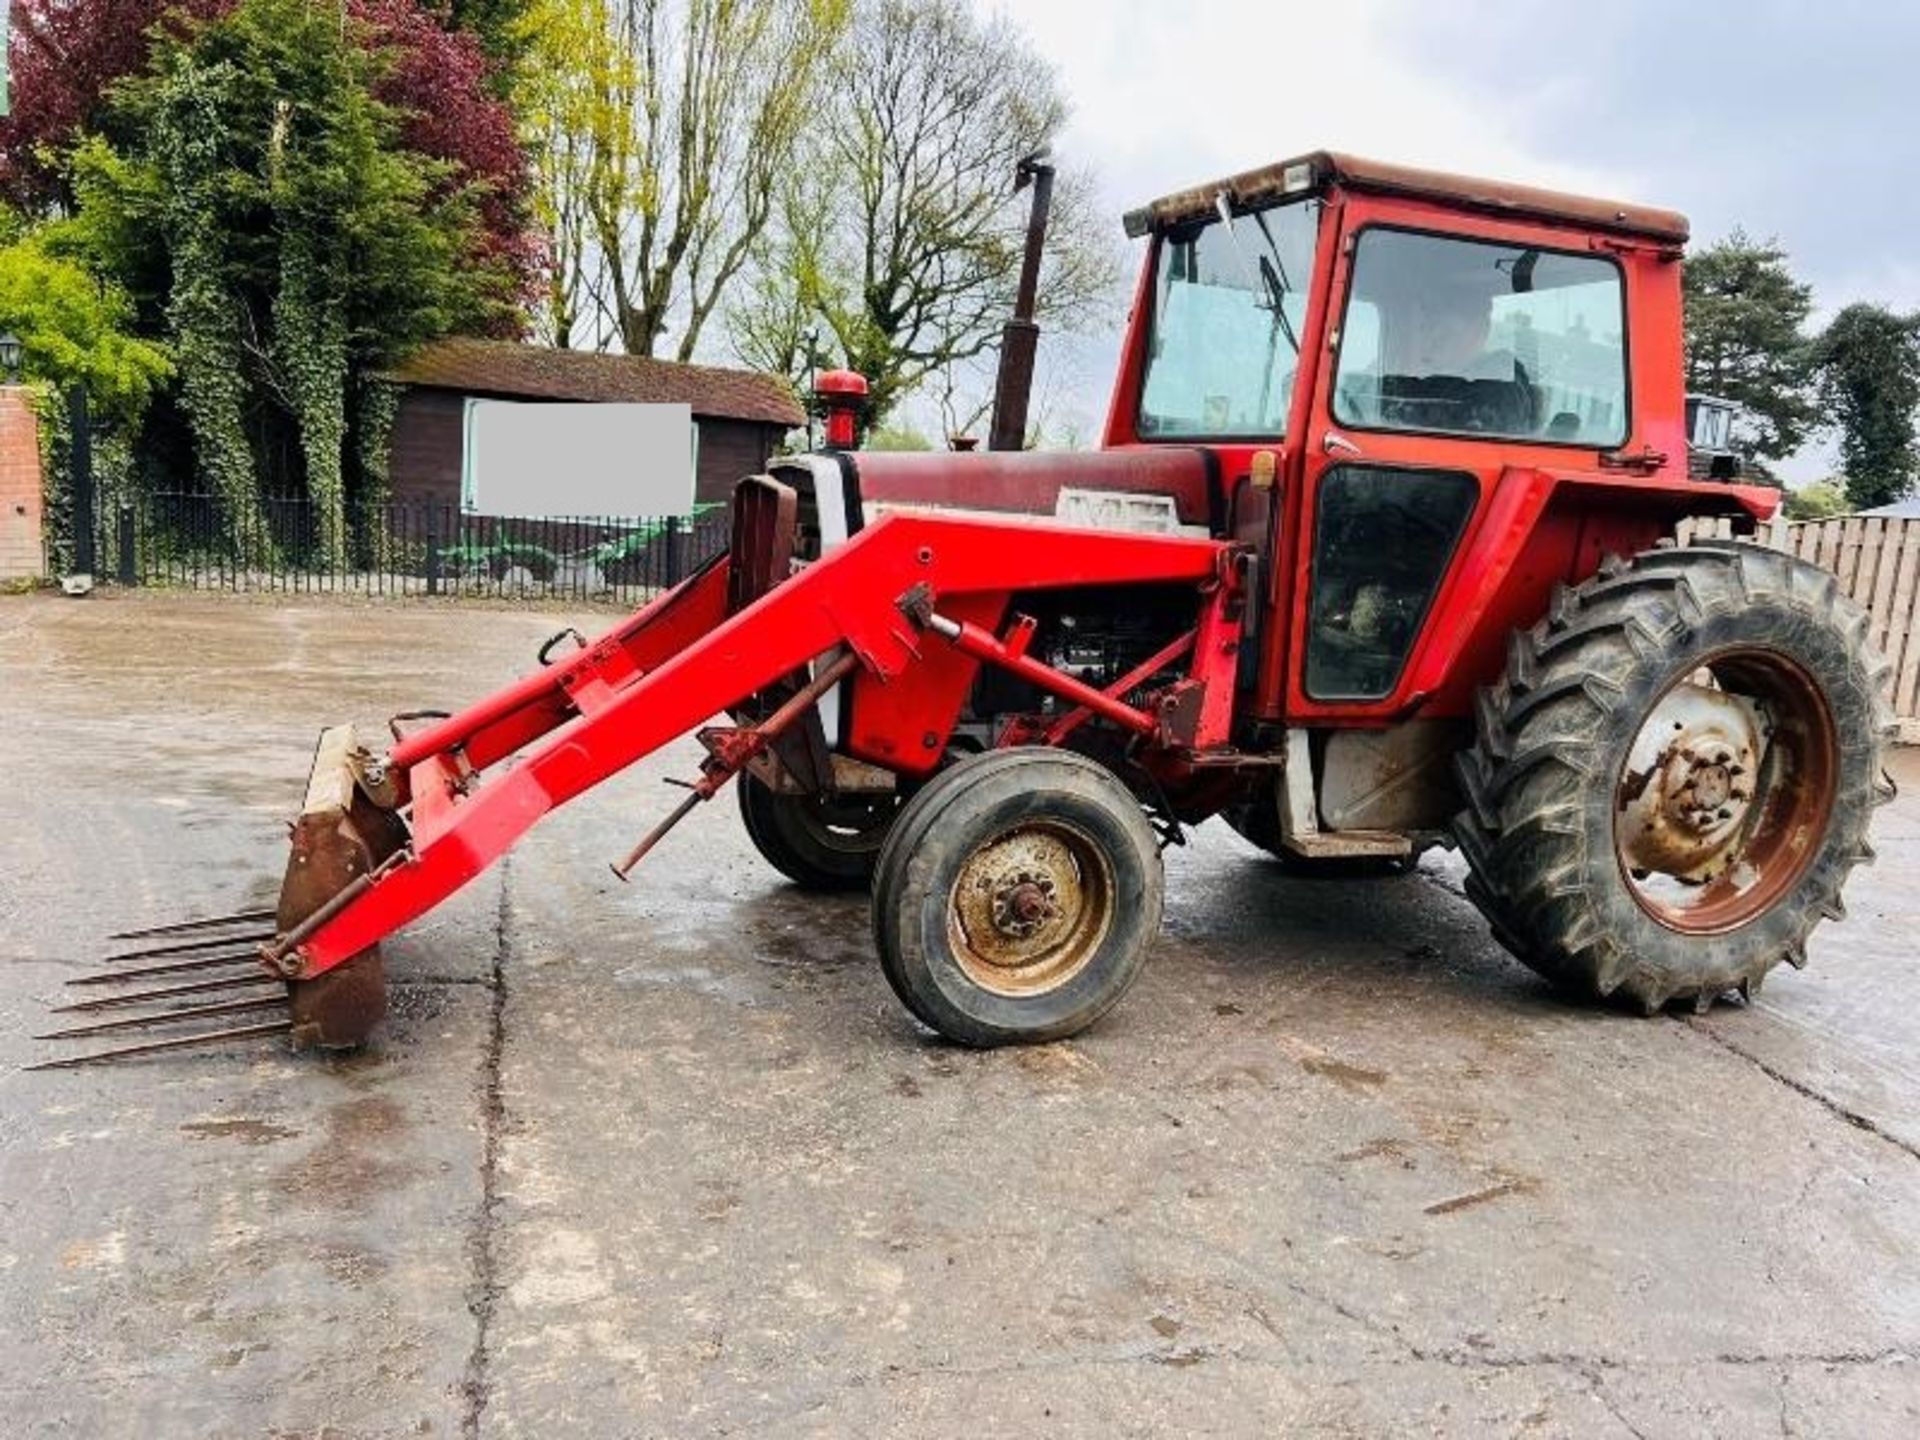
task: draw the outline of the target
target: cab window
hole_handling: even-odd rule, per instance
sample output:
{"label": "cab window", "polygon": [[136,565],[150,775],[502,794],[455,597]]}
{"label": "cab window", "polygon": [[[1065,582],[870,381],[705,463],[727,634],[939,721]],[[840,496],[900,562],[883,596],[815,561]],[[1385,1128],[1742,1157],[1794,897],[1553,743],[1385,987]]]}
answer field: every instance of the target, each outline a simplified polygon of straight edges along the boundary
{"label": "cab window", "polygon": [[1253,437],[1279,439],[1284,433],[1297,371],[1321,207],[1316,200],[1303,200],[1193,223],[1166,234],[1160,243],[1137,423],[1141,439]]}
{"label": "cab window", "polygon": [[1475,479],[1464,473],[1344,465],[1327,472],[1320,485],[1315,526],[1305,683],[1308,694],[1319,700],[1383,698],[1395,687],[1479,492]]}
{"label": "cab window", "polygon": [[1605,258],[1372,227],[1359,236],[1339,343],[1333,401],[1335,419],[1355,428],[1485,436],[1594,447],[1615,447],[1627,439],[1628,419],[1623,286],[1620,268]]}

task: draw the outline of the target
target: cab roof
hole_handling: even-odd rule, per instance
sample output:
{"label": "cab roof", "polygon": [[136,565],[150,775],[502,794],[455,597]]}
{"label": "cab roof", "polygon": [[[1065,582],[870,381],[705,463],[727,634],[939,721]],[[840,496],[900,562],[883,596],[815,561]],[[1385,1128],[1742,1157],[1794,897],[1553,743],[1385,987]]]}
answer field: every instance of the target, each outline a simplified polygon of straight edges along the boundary
{"label": "cab roof", "polygon": [[1360,192],[1407,197],[1507,217],[1550,222],[1644,238],[1679,245],[1690,237],[1687,218],[1673,211],[1418,168],[1320,150],[1167,195],[1125,216],[1127,234],[1136,237],[1214,213],[1218,196],[1224,191],[1235,209],[1250,209],[1290,196],[1337,186]]}

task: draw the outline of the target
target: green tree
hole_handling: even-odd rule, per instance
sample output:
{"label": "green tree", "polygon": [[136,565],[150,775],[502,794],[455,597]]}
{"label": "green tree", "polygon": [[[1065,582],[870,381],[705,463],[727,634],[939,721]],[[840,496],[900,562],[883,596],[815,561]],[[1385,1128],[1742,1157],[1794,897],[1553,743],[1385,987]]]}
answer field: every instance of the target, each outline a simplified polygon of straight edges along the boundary
{"label": "green tree", "polygon": [[1736,429],[1743,448],[1764,459],[1780,460],[1796,451],[1816,426],[1818,414],[1812,399],[1811,355],[1803,331],[1812,309],[1812,288],[1793,277],[1786,254],[1775,241],[1753,242],[1738,228],[1725,239],[1689,257],[1684,271],[1687,388],[1737,402],[1744,412]]}
{"label": "green tree", "polygon": [[1829,478],[1786,492],[1783,505],[1787,519],[1795,521],[1819,520],[1847,514],[1853,507],[1844,486],[1838,478]]}
{"label": "green tree", "polygon": [[876,451],[907,452],[927,452],[935,448],[927,436],[916,429],[903,426],[882,426],[871,431],[864,439],[864,448]]}
{"label": "green tree", "polygon": [[1839,431],[1846,494],[1854,509],[1869,509],[1895,501],[1908,493],[1920,471],[1920,448],[1916,447],[1915,418],[1920,406],[1920,315],[1898,315],[1878,305],[1858,302],[1839,311],[1814,346],[1819,393]]}
{"label": "green tree", "polygon": [[29,232],[0,249],[0,330],[12,332],[22,343],[22,378],[47,381],[60,390],[82,385],[99,415],[122,424],[136,423],[154,390],[171,375],[171,363],[163,347],[130,334],[134,314],[131,299],[118,285],[100,279],[75,261],[49,252],[44,236]]}
{"label": "green tree", "polygon": [[416,343],[452,331],[483,328],[496,316],[510,286],[504,271],[476,261],[474,194],[451,166],[404,148],[401,115],[372,98],[383,55],[364,26],[305,0],[242,0],[229,14],[184,38],[164,40],[149,72],[116,92],[116,133],[138,138],[117,152],[99,140],[81,149],[74,165],[81,212],[74,229],[104,260],[126,265],[131,284],[157,284],[200,469],[224,504],[237,546],[262,551],[250,423],[279,420],[296,434],[325,563],[340,564],[346,552],[348,430],[355,377],[391,361]]}
{"label": "green tree", "polygon": [[[798,378],[808,364],[808,336],[816,330],[872,385],[871,414],[876,425],[921,384],[937,378],[953,388],[955,370],[993,355],[1011,308],[1023,247],[1028,205],[1013,189],[1017,162],[1051,145],[1068,110],[1058,78],[1011,22],[981,19],[961,0],[858,0],[850,42],[835,53],[828,86],[836,100],[819,113],[808,152],[787,179],[778,226],[763,251],[754,287],[731,318],[736,349],[750,362]],[[1057,175],[1039,303],[1041,323],[1059,328],[1095,322],[1118,286],[1118,250],[1095,213],[1089,177],[1068,168]]]}
{"label": "green tree", "polygon": [[474,34],[492,65],[495,88],[501,95],[511,94],[526,54],[526,20],[536,0],[451,0],[448,16],[453,25]]}

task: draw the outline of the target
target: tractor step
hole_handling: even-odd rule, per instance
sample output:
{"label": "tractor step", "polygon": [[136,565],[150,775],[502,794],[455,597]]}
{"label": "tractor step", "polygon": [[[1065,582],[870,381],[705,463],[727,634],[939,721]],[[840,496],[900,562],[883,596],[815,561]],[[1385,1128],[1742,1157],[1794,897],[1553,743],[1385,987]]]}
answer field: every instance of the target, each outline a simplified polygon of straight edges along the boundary
{"label": "tractor step", "polygon": [[1406,834],[1392,831],[1355,829],[1339,831],[1315,831],[1287,836],[1282,843],[1290,853],[1309,859],[1404,858],[1412,854],[1412,842]]}

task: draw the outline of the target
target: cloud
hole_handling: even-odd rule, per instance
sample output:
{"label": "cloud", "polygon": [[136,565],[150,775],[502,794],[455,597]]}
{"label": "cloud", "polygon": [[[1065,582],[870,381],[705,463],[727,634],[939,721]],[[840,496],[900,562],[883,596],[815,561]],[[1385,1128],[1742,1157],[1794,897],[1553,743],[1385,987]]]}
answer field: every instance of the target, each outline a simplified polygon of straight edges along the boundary
{"label": "cloud", "polygon": [[1491,123],[1481,98],[1402,51],[1394,37],[1414,7],[1373,0],[1324,5],[1193,0],[1184,5],[1134,5],[1065,0],[1020,5],[981,0],[981,9],[1016,23],[1057,67],[1075,110],[1061,149],[1092,161],[1122,204],[1321,146],[1601,193],[1621,189],[1630,179],[1589,163],[1576,152],[1555,153]]}
{"label": "cloud", "polygon": [[[1920,308],[1920,199],[1912,180],[1920,171],[1920,7],[1844,0],[1757,0],[1737,7],[1642,0],[1553,8],[1531,0],[1353,0],[1319,5],[1285,0],[1188,0],[1172,5],[1113,0],[972,0],[979,11],[1017,24],[1058,70],[1075,112],[1059,153],[1095,170],[1112,216],[1164,192],[1319,147],[1678,208],[1693,217],[1696,236],[1711,241],[1735,227],[1779,239],[1815,290],[1821,317],[1856,299]],[[1060,367],[1054,406],[1081,435],[1096,434],[1118,349],[1118,334],[1101,341],[1043,338],[1042,365]],[[1827,462],[1815,454],[1791,470],[1817,474]]]}
{"label": "cloud", "polygon": [[[1121,213],[1162,193],[1317,148],[1336,148],[1406,162],[1630,199],[1646,199],[1631,172],[1597,165],[1575,151],[1557,153],[1491,121],[1481,98],[1403,52],[1395,37],[1411,7],[1379,0],[1321,6],[1193,0],[1180,6],[1103,3],[1099,0],[1047,0],[1043,3],[974,0],[980,11],[1016,24],[1058,71],[1074,114],[1057,148],[1063,160],[1091,167],[1117,232]],[[1101,338],[1046,337],[1041,366],[1059,370],[1048,407],[1056,425],[1084,438],[1098,435],[1121,336]]]}
{"label": "cloud", "polygon": [[1483,97],[1490,123],[1550,153],[1579,157],[1602,171],[1632,176],[1647,198],[1690,213],[1698,239],[1716,239],[1735,227],[1781,240],[1827,313],[1856,299],[1872,299],[1906,308],[1920,305],[1920,269],[1911,260],[1920,207],[1912,182],[1920,167],[1920,115],[1914,66],[1920,55],[1920,7],[1835,0],[1818,5],[1765,0],[1740,6],[1628,3],[1553,9],[1517,0],[1484,0],[1472,5],[1404,7],[1404,21],[1381,32],[1397,59],[1418,58],[1451,87]]}

